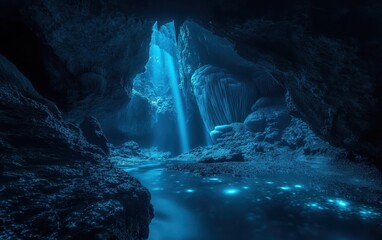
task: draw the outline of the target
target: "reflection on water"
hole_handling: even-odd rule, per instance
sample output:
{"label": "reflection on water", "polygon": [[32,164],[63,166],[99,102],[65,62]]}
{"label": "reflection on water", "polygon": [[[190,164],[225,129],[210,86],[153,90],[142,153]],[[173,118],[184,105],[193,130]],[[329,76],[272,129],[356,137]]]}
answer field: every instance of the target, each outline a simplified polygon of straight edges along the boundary
{"label": "reflection on water", "polygon": [[214,177],[199,177],[189,173],[178,172],[166,170],[160,165],[153,164],[125,170],[137,178],[150,190],[155,211],[155,217],[150,226],[150,239],[157,240],[218,239],[321,239],[382,239],[382,225],[381,202],[368,203],[353,202],[353,193],[343,189],[336,194],[326,196],[320,189],[328,186],[322,186],[318,183],[309,182],[309,179],[300,179],[289,176],[267,176],[267,179],[257,178],[245,179],[228,176]]}

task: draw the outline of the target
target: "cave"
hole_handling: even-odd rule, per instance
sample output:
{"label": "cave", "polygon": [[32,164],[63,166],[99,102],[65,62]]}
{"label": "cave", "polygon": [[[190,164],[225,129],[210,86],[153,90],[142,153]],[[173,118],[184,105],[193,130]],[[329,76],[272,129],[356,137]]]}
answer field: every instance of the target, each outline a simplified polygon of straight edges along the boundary
{"label": "cave", "polygon": [[382,110],[382,71],[379,65],[382,61],[382,4],[378,0],[348,1],[212,0],[208,1],[146,0],[42,0],[32,1],[21,0],[12,2],[0,1],[0,170],[0,239],[149,239],[153,240],[242,239],[382,239]]}

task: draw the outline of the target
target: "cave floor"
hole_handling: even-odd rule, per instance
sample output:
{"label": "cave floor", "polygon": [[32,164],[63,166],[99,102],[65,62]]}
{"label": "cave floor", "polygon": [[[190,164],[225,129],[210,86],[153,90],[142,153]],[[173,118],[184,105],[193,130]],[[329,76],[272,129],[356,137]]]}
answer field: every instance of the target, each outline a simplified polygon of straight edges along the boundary
{"label": "cave floor", "polygon": [[[382,204],[380,184],[380,179],[365,177],[365,169],[347,168],[340,164],[329,165],[323,161],[321,163],[313,162],[308,163],[296,162],[289,166],[292,170],[286,171],[277,170],[282,166],[275,164],[262,164],[256,163],[251,176],[240,177],[216,171],[220,174],[212,174],[210,170],[206,170],[203,174],[195,174],[195,169],[219,169],[236,168],[250,169],[252,163],[234,163],[210,164],[176,163],[166,161],[157,163],[144,161],[132,165],[126,164],[120,167],[140,180],[151,192],[155,215],[150,227],[150,239],[156,240],[189,239],[382,239]],[[296,166],[300,166],[298,171],[293,171]]]}

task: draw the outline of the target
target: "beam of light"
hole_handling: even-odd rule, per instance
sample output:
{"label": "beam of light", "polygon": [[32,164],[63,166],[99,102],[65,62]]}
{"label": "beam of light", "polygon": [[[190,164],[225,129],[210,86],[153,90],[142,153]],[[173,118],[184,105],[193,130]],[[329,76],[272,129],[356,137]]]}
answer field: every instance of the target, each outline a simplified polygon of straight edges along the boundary
{"label": "beam of light", "polygon": [[149,65],[152,81],[157,88],[157,94],[164,94],[159,86],[170,86],[172,95],[174,101],[180,145],[182,153],[187,152],[190,150],[188,131],[186,121],[186,115],[184,109],[185,109],[182,96],[179,87],[179,82],[178,61],[176,53],[172,50],[176,49],[176,35],[174,22],[171,22],[164,25],[159,29],[157,23],[154,24],[150,47],[150,59],[153,60],[151,65]]}

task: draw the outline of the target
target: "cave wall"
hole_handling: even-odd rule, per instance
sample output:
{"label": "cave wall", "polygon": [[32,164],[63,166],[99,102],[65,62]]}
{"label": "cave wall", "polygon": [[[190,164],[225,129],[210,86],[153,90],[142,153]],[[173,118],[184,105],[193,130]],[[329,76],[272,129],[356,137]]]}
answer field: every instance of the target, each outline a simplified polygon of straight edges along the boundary
{"label": "cave wall", "polygon": [[63,120],[61,113],[52,102],[39,95],[27,78],[10,62],[0,54],[0,165],[1,169],[0,198],[1,209],[0,214],[1,228],[0,239],[64,239],[68,238],[89,239],[144,239],[148,237],[148,226],[153,216],[149,192],[135,178],[116,168],[107,159],[108,149],[97,119],[89,118],[81,124],[80,128]]}
{"label": "cave wall", "polygon": [[[40,89],[42,94],[55,101],[67,119],[77,122],[86,115],[104,116],[126,105],[131,95],[131,82],[134,75],[141,71],[146,61],[151,27],[154,20],[165,21],[175,19],[178,32],[184,19],[191,19],[212,32],[227,39],[232,42],[240,56],[255,64],[261,61],[267,63],[267,68],[278,82],[288,90],[288,100],[290,111],[311,125],[316,133],[333,144],[338,145],[375,158],[381,157],[381,131],[379,126],[381,102],[381,70],[378,64],[381,60],[381,4],[378,0],[360,1],[298,1],[288,2],[276,0],[255,2],[247,0],[237,1],[177,1],[173,0],[151,1],[70,1],[55,1],[39,0],[32,4],[27,1],[2,2],[1,15],[8,20],[23,24],[35,34],[43,51],[44,71],[51,85]],[[33,83],[33,77],[32,82],[38,90],[38,83]]]}
{"label": "cave wall", "polygon": [[[101,1],[92,2],[88,1],[46,1],[42,0],[32,3],[20,1],[17,9],[12,16],[6,16],[7,19],[15,20],[17,24],[10,25],[6,22],[2,23],[1,31],[8,43],[3,52],[10,51],[17,48],[18,57],[14,55],[12,60],[23,70],[23,65],[34,66],[38,64],[38,69],[33,71],[26,71],[26,75],[40,74],[40,76],[31,76],[31,81],[42,94],[54,101],[63,112],[66,119],[75,122],[79,122],[88,115],[99,117],[118,110],[127,104],[130,98],[132,86],[132,81],[136,74],[143,71],[148,55],[148,48],[153,21],[137,18],[118,11],[111,11],[105,7],[108,3]],[[15,33],[17,25],[21,29],[19,33]],[[20,39],[27,35],[29,39]],[[38,41],[34,44],[30,41]],[[22,51],[23,47],[27,51]],[[30,59],[29,63],[26,59]]]}
{"label": "cave wall", "polygon": [[381,70],[378,66],[382,59],[382,51],[380,43],[382,39],[382,19],[380,13],[382,5],[379,1],[297,1],[290,3],[275,1],[238,2],[226,1],[222,5],[217,1],[210,1],[205,7],[200,15],[190,11],[191,18],[217,35],[227,38],[234,44],[239,55],[255,64],[263,64],[272,75],[287,91],[288,106],[291,112],[308,123],[319,136],[333,144],[372,158],[378,163],[382,154],[382,134],[380,126],[381,118]]}

